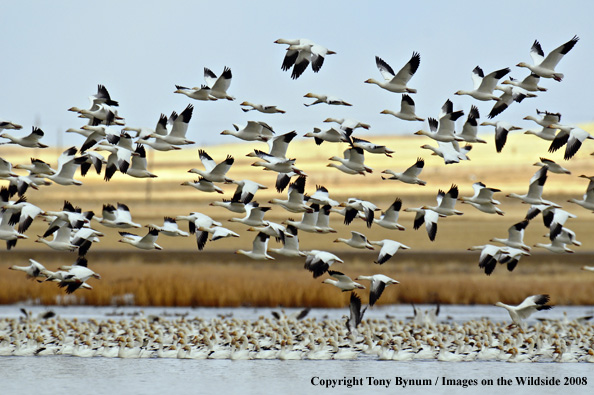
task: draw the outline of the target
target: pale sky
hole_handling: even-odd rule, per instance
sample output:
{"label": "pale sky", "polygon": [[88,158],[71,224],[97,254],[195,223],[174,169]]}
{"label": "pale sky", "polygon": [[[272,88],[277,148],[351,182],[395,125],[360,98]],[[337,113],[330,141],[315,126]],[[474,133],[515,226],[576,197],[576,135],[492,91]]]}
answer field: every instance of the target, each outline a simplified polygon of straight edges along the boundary
{"label": "pale sky", "polygon": [[[486,73],[509,66],[513,78],[523,79],[530,71],[514,66],[521,61],[530,62],[529,49],[536,38],[547,53],[577,35],[581,39],[556,68],[566,76],[562,82],[541,79],[540,84],[550,90],[516,104],[494,119],[529,128],[537,125],[521,119],[537,109],[563,113],[562,123],[581,123],[594,121],[591,92],[594,87],[594,76],[591,70],[594,51],[593,3],[581,1],[416,2],[376,1],[350,3],[341,1],[227,1],[223,2],[183,1],[3,1],[0,34],[3,61],[0,76],[0,118],[22,124],[27,132],[35,125],[45,130],[45,144],[82,144],[82,137],[63,133],[67,128],[83,126],[86,122],[67,110],[73,106],[88,108],[88,97],[96,92],[97,84],[105,84],[113,99],[120,102],[119,113],[130,127],[154,127],[161,113],[181,112],[190,102],[196,106],[187,136],[201,145],[236,142],[235,137],[219,135],[222,130],[257,119],[271,124],[278,134],[296,130],[300,136],[316,128],[329,126],[322,122],[326,117],[352,118],[371,124],[371,130],[357,133],[360,137],[389,134],[410,134],[428,124],[404,121],[379,113],[384,109],[399,110],[401,96],[363,82],[369,78],[381,79],[373,57],[380,56],[397,71],[408,61],[414,51],[421,53],[420,67],[408,85],[419,90],[414,97],[420,117],[437,117],[442,104],[448,99],[467,114],[472,103],[478,105],[483,122],[494,104],[454,95],[458,89],[472,89],[471,70],[479,64]],[[320,72],[315,75],[310,68],[296,81],[280,69],[286,46],[273,43],[277,38],[308,38],[338,53],[327,58]],[[176,84],[192,87],[202,85],[204,66],[220,74],[225,66],[231,67],[233,78],[229,91],[237,100],[201,102],[173,93]],[[333,94],[353,104],[353,108],[321,105],[306,108],[302,104],[313,101],[302,96],[309,92]],[[239,104],[243,101],[276,105],[288,113],[272,115],[241,111]]]}

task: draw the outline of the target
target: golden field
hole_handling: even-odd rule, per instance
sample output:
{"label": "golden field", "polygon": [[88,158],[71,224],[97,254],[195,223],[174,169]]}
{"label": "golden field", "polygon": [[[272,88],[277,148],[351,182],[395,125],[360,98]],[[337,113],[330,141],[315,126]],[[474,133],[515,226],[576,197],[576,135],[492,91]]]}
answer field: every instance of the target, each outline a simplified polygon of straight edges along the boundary
{"label": "golden field", "polygon": [[[406,231],[391,231],[375,226],[368,229],[361,220],[345,227],[339,214],[330,217],[337,234],[317,235],[299,232],[301,250],[322,249],[338,254],[346,263],[331,267],[353,277],[364,274],[383,273],[400,281],[400,285],[388,287],[378,303],[494,303],[499,300],[514,303],[533,293],[550,293],[554,304],[594,304],[594,274],[578,270],[583,264],[591,265],[594,257],[594,236],[591,212],[566,201],[583,196],[588,182],[579,174],[594,175],[593,144],[587,142],[571,161],[562,161],[563,149],[553,154],[547,152],[549,143],[528,135],[512,132],[502,153],[495,153],[492,132],[487,135],[488,144],[474,144],[470,155],[471,161],[445,166],[442,159],[419,147],[431,141],[421,136],[370,138],[373,142],[386,145],[397,152],[391,157],[366,154],[366,164],[375,170],[366,176],[349,176],[326,166],[331,155],[342,155],[343,145],[324,143],[317,147],[312,140],[299,140],[290,144],[288,156],[298,158],[297,166],[308,174],[306,192],[313,193],[316,185],[326,185],[332,198],[339,201],[352,197],[369,200],[385,210],[397,196],[403,200],[403,208],[434,204],[437,191],[458,184],[462,196],[472,196],[472,183],[479,181],[503,191],[494,196],[500,201],[504,216],[488,215],[466,205],[458,204],[465,215],[439,219],[437,239],[430,243],[424,229],[412,230],[413,214],[401,212],[399,223],[407,227]],[[242,236],[208,243],[203,252],[196,250],[195,238],[158,237],[163,251],[144,252],[118,242],[117,230],[94,223],[94,228],[106,233],[100,243],[94,245],[88,254],[89,266],[103,277],[91,280],[92,291],[78,290],[68,302],[106,305],[122,302],[122,295],[134,295],[134,303],[140,305],[186,306],[284,306],[339,307],[348,303],[348,295],[320,282],[327,276],[314,279],[303,267],[303,260],[278,257],[274,262],[255,262],[246,257],[233,254],[236,249],[250,249],[255,233],[247,232],[245,226],[227,221],[231,217],[242,216],[208,204],[214,200],[231,197],[236,185],[224,185],[225,194],[207,194],[179,184],[197,178],[187,170],[201,166],[195,147],[176,152],[149,152],[150,169],[159,178],[148,180],[136,179],[117,173],[108,184],[99,176],[89,173],[80,187],[49,186],[27,193],[28,201],[47,210],[60,210],[65,199],[100,216],[102,204],[121,202],[129,205],[135,222],[162,224],[163,217],[182,215],[197,211],[207,214]],[[583,246],[573,247],[575,254],[555,255],[541,248],[533,248],[533,256],[523,258],[512,274],[501,265],[488,277],[478,267],[478,252],[466,251],[469,246],[486,244],[493,237],[507,237],[507,228],[523,219],[528,206],[504,195],[511,192],[526,193],[529,180],[537,169],[533,164],[541,156],[557,161],[572,171],[571,175],[549,174],[543,197],[558,203],[579,217],[568,221],[567,226],[575,231]],[[53,284],[40,284],[25,280],[23,273],[5,270],[11,265],[26,265],[28,258],[36,259],[51,270],[75,260],[75,253],[54,252],[34,239],[45,231],[46,223],[37,219],[26,233],[29,239],[19,241],[14,251],[0,251],[0,304],[29,300],[47,304],[65,302],[64,293]],[[204,148],[217,162],[232,154],[236,160],[228,176],[234,179],[248,178],[269,186],[255,196],[262,205],[272,198],[287,196],[274,191],[275,174],[250,165],[254,160],[244,156],[253,149],[266,149],[265,143],[243,143]],[[358,251],[333,240],[338,237],[348,238],[350,229],[362,232],[371,240],[393,239],[411,246],[381,266],[374,264],[378,251]],[[414,163],[417,157],[425,157],[426,165],[420,177],[428,182],[425,187],[380,179],[380,171],[387,169],[402,171]],[[27,162],[31,156],[54,164],[61,149],[29,150],[1,147],[0,156],[14,164]],[[526,229],[525,242],[530,245],[547,240],[541,218],[537,217]],[[277,222],[301,216],[275,206],[265,218]],[[144,235],[145,228],[128,231]],[[180,222],[181,229],[187,229],[187,224]],[[368,291],[361,291],[364,302]]]}

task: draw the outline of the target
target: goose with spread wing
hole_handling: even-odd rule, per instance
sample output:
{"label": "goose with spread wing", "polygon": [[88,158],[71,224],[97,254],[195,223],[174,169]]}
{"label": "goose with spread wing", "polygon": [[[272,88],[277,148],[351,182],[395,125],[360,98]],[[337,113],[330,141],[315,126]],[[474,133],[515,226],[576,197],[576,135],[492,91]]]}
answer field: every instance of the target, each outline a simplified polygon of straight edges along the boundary
{"label": "goose with spread wing", "polygon": [[575,45],[579,41],[579,36],[574,36],[572,39],[553,50],[545,57],[541,46],[538,40],[535,40],[529,52],[534,64],[531,65],[522,61],[516,65],[520,67],[530,68],[531,72],[543,78],[552,78],[557,81],[561,81],[564,76],[563,74],[555,71],[555,68],[564,55],[568,53]]}
{"label": "goose with spread wing", "polygon": [[381,81],[371,78],[364,81],[367,83],[375,84],[384,89],[396,93],[415,93],[418,91],[407,86],[408,83],[417,70],[420,64],[420,54],[416,52],[413,52],[412,57],[396,74],[390,65],[381,58],[377,56],[375,58],[376,65],[384,80]]}

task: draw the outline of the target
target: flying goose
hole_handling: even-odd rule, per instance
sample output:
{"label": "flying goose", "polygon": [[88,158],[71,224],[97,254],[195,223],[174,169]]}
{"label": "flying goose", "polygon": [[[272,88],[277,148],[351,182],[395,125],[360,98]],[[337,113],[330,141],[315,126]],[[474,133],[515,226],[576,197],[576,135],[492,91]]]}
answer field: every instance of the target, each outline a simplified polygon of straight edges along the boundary
{"label": "flying goose", "polygon": [[342,242],[346,244],[351,247],[361,249],[368,249],[372,250],[374,249],[373,245],[369,242],[364,234],[355,231],[351,231],[351,238],[349,239],[342,238],[338,238],[333,242]]}
{"label": "flying goose", "polygon": [[374,305],[382,294],[386,286],[393,284],[399,284],[399,282],[389,277],[382,274],[374,274],[376,275],[366,276],[362,275],[355,278],[355,280],[366,280],[371,281],[370,290],[369,303],[370,307]]}
{"label": "flying goose", "polygon": [[274,253],[288,257],[304,257],[307,255],[299,249],[299,242],[297,232],[299,231],[294,226],[290,225],[281,233],[282,248],[270,248],[269,251]]}
{"label": "flying goose", "polygon": [[326,279],[321,283],[333,285],[338,288],[343,292],[351,291],[355,289],[365,289],[364,286],[355,282],[348,276],[342,273],[337,271],[329,270],[328,274],[335,279]]}
{"label": "flying goose", "polygon": [[423,169],[425,163],[422,158],[417,158],[417,161],[403,172],[399,173],[393,171],[388,169],[383,171],[382,170],[382,174],[390,174],[392,177],[380,177],[384,180],[398,180],[405,183],[411,184],[415,184],[423,186],[426,185],[426,181],[420,180],[418,177]]}
{"label": "flying goose", "polygon": [[414,133],[416,135],[420,135],[429,137],[436,141],[441,142],[463,141],[463,138],[458,135],[456,135],[453,127],[453,123],[447,122],[439,122],[434,118],[427,118],[430,130],[426,131],[422,129]]}
{"label": "flying goose", "polygon": [[382,264],[386,262],[390,259],[396,254],[399,249],[410,249],[410,247],[396,241],[388,239],[384,239],[379,241],[370,241],[369,244],[374,245],[381,246],[381,250],[380,250],[378,258],[374,263],[378,264]]}
{"label": "flying goose", "polygon": [[337,53],[307,39],[285,39],[281,38],[276,40],[275,43],[280,44],[288,44],[287,52],[283,60],[281,68],[284,72],[293,67],[291,78],[295,79],[299,78],[311,62],[312,69],[316,74],[321,68],[327,55],[335,54]]}
{"label": "flying goose", "polygon": [[385,146],[372,143],[370,141],[355,137],[351,137],[352,147],[356,148],[360,148],[370,153],[377,154],[383,154],[389,157],[393,157],[391,154],[395,152]]}
{"label": "flying goose", "polygon": [[374,223],[378,225],[387,229],[392,229],[405,230],[405,227],[397,223],[400,211],[402,206],[402,202],[400,198],[396,198],[390,207],[383,213],[379,219],[374,219]]}
{"label": "flying goose", "polygon": [[572,198],[568,200],[568,202],[577,204],[588,210],[594,211],[594,176],[579,175],[579,177],[588,179],[589,181],[588,185],[582,199],[578,199]]}
{"label": "flying goose", "polygon": [[236,250],[234,253],[247,256],[252,259],[259,260],[274,260],[275,258],[267,254],[267,247],[269,239],[268,235],[260,231],[256,236],[253,242],[252,251],[240,250]]}
{"label": "flying goose", "polygon": [[380,210],[376,205],[368,201],[363,200],[356,198],[349,198],[346,203],[345,201],[339,205],[346,208],[345,215],[344,224],[349,225],[359,214],[361,212],[363,218],[366,222],[368,229],[373,224],[374,220],[374,212]]}
{"label": "flying goose", "polygon": [[162,250],[162,247],[157,244],[156,243],[159,233],[157,229],[153,228],[149,228],[148,233],[144,236],[140,236],[126,232],[119,231],[119,233],[123,238],[118,241],[120,242],[129,244],[140,249],[149,250],[155,249]]}
{"label": "flying goose", "polygon": [[351,106],[353,105],[337,97],[328,95],[312,93],[307,93],[304,97],[317,99],[315,101],[309,104],[305,103],[304,102],[304,106],[308,107],[316,104],[325,103],[329,105],[336,105]]}
{"label": "flying goose", "polygon": [[273,130],[269,125],[263,122],[257,121],[248,121],[246,127],[241,127],[235,124],[233,124],[235,130],[224,130],[219,134],[224,135],[231,135],[245,141],[266,141],[271,138],[272,138],[275,132]]}
{"label": "flying goose", "polygon": [[137,144],[136,150],[134,152],[136,153],[131,158],[131,166],[127,169],[126,174],[135,178],[156,178],[157,176],[147,170],[147,166],[146,151],[142,144]]}
{"label": "flying goose", "polygon": [[553,307],[547,304],[550,300],[550,296],[545,294],[538,295],[533,295],[528,297],[520,304],[516,306],[508,305],[497,301],[496,306],[505,308],[508,312],[514,324],[521,325],[525,319],[526,319],[534,313],[538,311],[551,309]]}
{"label": "flying goose", "polygon": [[344,261],[335,255],[329,252],[317,250],[306,251],[307,256],[305,261],[304,268],[313,273],[313,278],[317,278],[327,272],[330,266],[334,263],[338,262],[343,263]]}
{"label": "flying goose", "polygon": [[437,222],[439,217],[438,213],[432,210],[426,210],[422,208],[407,208],[403,210],[406,212],[416,212],[413,224],[413,229],[418,230],[424,223],[429,237],[430,241],[434,241],[436,236],[437,230]]}
{"label": "flying goose", "polygon": [[522,62],[518,63],[516,67],[524,67],[530,69],[531,72],[543,78],[552,78],[557,81],[561,81],[564,76],[563,74],[555,71],[555,68],[564,55],[568,53],[574,46],[578,42],[579,38],[578,36],[574,36],[571,40],[553,50],[545,57],[541,46],[537,39],[535,40],[529,52],[534,64],[532,65]]}
{"label": "flying goose", "polygon": [[511,131],[515,130],[519,130],[522,128],[514,126],[507,122],[503,121],[499,121],[495,122],[491,121],[485,121],[481,123],[481,126],[495,126],[495,142],[496,150],[499,154],[501,152],[506,143],[508,134]]}
{"label": "flying goose", "polygon": [[541,111],[536,108],[536,113],[542,117],[538,118],[531,115],[526,116],[522,119],[527,120],[531,120],[535,122],[539,125],[543,127],[548,127],[554,124],[559,124],[561,120],[561,113],[555,113],[547,111]]}
{"label": "flying goose", "polygon": [[504,239],[498,238],[492,238],[490,241],[504,244],[509,247],[521,249],[525,251],[530,251],[530,247],[524,244],[523,240],[525,229],[528,226],[529,222],[528,220],[524,220],[515,224],[508,228],[508,238]]}
{"label": "flying goose", "polygon": [[261,207],[257,202],[253,201],[245,205],[245,209],[246,215],[244,218],[232,218],[228,221],[235,222],[239,222],[252,227],[268,225],[268,221],[264,221],[264,216],[267,211],[271,209],[271,207]]}
{"label": "flying goose", "polygon": [[535,205],[549,205],[555,207],[561,207],[556,204],[550,201],[542,199],[543,188],[547,178],[548,166],[543,166],[534,174],[530,181],[530,184],[527,193],[522,195],[513,193],[506,195],[507,197],[516,198],[520,199],[524,203]]}
{"label": "flying goose", "polygon": [[361,323],[365,312],[368,308],[361,309],[361,300],[359,296],[353,292],[351,294],[349,307],[350,315],[346,319],[345,325],[349,334],[356,330],[357,326]]}
{"label": "flying goose", "polygon": [[186,181],[181,184],[183,186],[190,186],[200,191],[207,192],[207,193],[216,192],[222,194],[225,192],[219,187],[212,182],[200,176],[200,178],[194,181]]}
{"label": "flying goose", "polygon": [[496,89],[503,92],[498,98],[496,102],[488,115],[488,118],[491,119],[500,114],[508,108],[514,101],[520,103],[526,98],[536,97],[536,95],[527,91],[520,87],[512,86],[504,85],[506,86],[497,86]]}
{"label": "flying goose", "polygon": [[542,87],[537,85],[540,80],[540,76],[536,74],[531,72],[530,74],[521,81],[518,80],[511,77],[507,80],[503,81],[502,84],[517,86],[530,92],[547,91],[547,88]]}
{"label": "flying goose", "polygon": [[179,236],[183,237],[187,237],[190,235],[186,232],[180,230],[175,219],[171,217],[164,217],[164,225],[162,226],[155,225],[153,224],[145,225],[145,227],[152,228],[156,229],[158,231],[162,234],[166,236],[175,237]]}
{"label": "flying goose", "polygon": [[15,130],[19,130],[22,129],[22,125],[17,124],[13,122],[1,119],[0,120],[0,130],[11,129]]}
{"label": "flying goose", "polygon": [[262,113],[269,114],[279,113],[283,114],[287,112],[285,111],[277,108],[277,106],[273,105],[269,105],[255,104],[248,101],[243,101],[240,105],[245,107],[246,108],[242,107],[242,111],[246,112],[250,111],[255,110]]}
{"label": "flying goose", "polygon": [[10,140],[9,142],[4,142],[0,143],[1,144],[14,144],[19,145],[23,147],[30,148],[47,148],[48,146],[39,142],[40,139],[44,136],[44,132],[40,128],[32,127],[32,132],[28,135],[24,137],[13,136],[10,134],[4,132],[0,133],[0,137]]}
{"label": "flying goose", "polygon": [[406,121],[423,121],[426,119],[418,117],[415,113],[415,103],[413,99],[407,94],[403,94],[401,100],[400,111],[396,112],[388,109],[383,110],[380,114],[384,114],[393,115],[393,116]]}
{"label": "flying goose", "polygon": [[141,228],[141,225],[132,221],[130,210],[127,205],[119,202],[117,204],[117,208],[110,204],[104,204],[102,211],[102,218],[95,218],[98,222],[108,227],[119,228]]}
{"label": "flying goose", "polygon": [[230,155],[223,161],[217,164],[207,152],[201,149],[197,152],[205,170],[200,170],[196,168],[192,168],[187,172],[199,174],[203,178],[209,181],[220,183],[229,183],[233,181],[225,175],[227,174],[234,162],[234,158]]}
{"label": "flying goose", "polygon": [[459,191],[457,185],[453,184],[450,188],[447,193],[442,190],[439,190],[437,196],[437,206],[422,206],[421,208],[425,210],[431,210],[436,212],[441,216],[462,215],[463,213],[455,209],[455,204],[458,198]]}
{"label": "flying goose", "polygon": [[155,129],[155,132],[145,137],[153,137],[159,140],[172,145],[185,145],[194,144],[194,141],[188,140],[186,136],[189,124],[192,117],[194,108],[192,104],[190,104],[178,115],[174,113],[171,119],[171,128],[166,135],[164,132],[162,124],[163,120],[160,117],[160,122],[161,126]]}
{"label": "flying goose", "polygon": [[51,273],[40,263],[32,259],[29,259],[30,265],[28,266],[23,266],[11,265],[8,269],[13,270],[21,271],[25,272],[27,279],[35,279],[38,277],[42,277],[46,278]]}
{"label": "flying goose", "polygon": [[350,137],[345,131],[332,128],[323,131],[319,128],[314,128],[313,132],[309,132],[304,135],[304,137],[309,137],[314,138],[316,145],[321,145],[324,141],[331,142],[349,142]]}
{"label": "flying goose", "polygon": [[358,174],[365,175],[365,173],[372,173],[373,169],[369,167],[364,164],[364,153],[363,149],[355,147],[347,148],[343,153],[343,159],[337,156],[333,156],[329,158],[329,160],[341,162],[341,165],[337,165],[332,163],[327,166],[334,167],[348,174]]}
{"label": "flying goose", "polygon": [[594,137],[584,130],[578,127],[561,125],[559,124],[553,124],[548,126],[551,128],[556,128],[561,130],[555,137],[549,148],[549,152],[554,152],[564,145],[566,145],[564,156],[565,161],[571,159],[578,151],[583,143],[588,139],[594,139]]}
{"label": "flying goose", "polygon": [[477,138],[478,128],[478,120],[480,116],[478,108],[473,104],[469,113],[466,121],[461,132],[458,136],[468,143],[486,143],[486,141],[481,139]]}
{"label": "flying goose", "polygon": [[379,81],[371,78],[364,82],[375,84],[384,89],[396,93],[417,93],[416,89],[409,88],[407,84],[418,69],[420,62],[420,54],[414,51],[411,58],[397,74],[384,60],[377,56],[375,57],[376,65],[385,81]]}
{"label": "flying goose", "polygon": [[473,69],[472,76],[474,87],[473,91],[460,90],[454,93],[457,95],[468,95],[476,99],[481,101],[498,100],[498,97],[493,92],[499,80],[511,71],[509,68],[505,68],[494,71],[485,76],[483,71],[478,65]]}
{"label": "flying goose", "polygon": [[210,95],[218,99],[226,99],[231,101],[235,99],[234,97],[230,96],[227,92],[230,86],[232,78],[232,73],[230,68],[225,67],[222,73],[218,78],[210,69],[205,67],[204,70],[204,77],[206,84],[210,90]]}
{"label": "flying goose", "polygon": [[274,204],[278,204],[286,210],[295,213],[306,212],[310,212],[314,211],[310,207],[306,205],[304,197],[306,178],[305,176],[301,175],[294,182],[289,185],[288,196],[288,200],[279,199],[275,198],[269,201],[269,203]]}
{"label": "flying goose", "polygon": [[213,96],[211,93],[211,89],[206,85],[202,85],[201,87],[197,87],[191,88],[180,85],[175,85],[176,89],[174,92],[175,93],[186,95],[188,97],[195,100],[206,101],[216,101],[217,97]]}

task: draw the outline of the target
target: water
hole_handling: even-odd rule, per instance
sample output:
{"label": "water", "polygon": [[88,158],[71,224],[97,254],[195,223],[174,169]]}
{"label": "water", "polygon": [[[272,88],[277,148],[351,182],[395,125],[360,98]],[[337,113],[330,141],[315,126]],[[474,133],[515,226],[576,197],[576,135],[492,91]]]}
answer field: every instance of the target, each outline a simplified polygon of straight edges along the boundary
{"label": "water", "polygon": [[[464,393],[504,394],[556,393],[591,394],[594,389],[594,370],[591,363],[531,363],[477,362],[450,363],[433,361],[404,362],[371,360],[363,357],[355,361],[311,361],[249,360],[245,361],[215,360],[84,358],[65,356],[46,356],[42,357],[0,357],[0,391],[1,395],[24,394],[56,394],[71,393],[104,394],[202,393],[256,394],[267,393],[286,394],[321,393],[344,394],[377,392],[414,394],[441,393],[455,394]],[[186,314],[190,317],[213,318],[221,314],[231,314],[235,317],[256,319],[281,309],[143,308],[144,314],[152,314],[173,316]],[[440,317],[463,321],[488,316],[493,321],[510,319],[504,310],[493,306],[442,306]],[[139,312],[140,308],[101,308],[79,306],[75,307],[51,307],[62,317],[77,317],[81,320],[92,317],[126,317]],[[365,318],[385,318],[386,314],[402,319],[413,314],[410,306],[378,306]],[[561,318],[564,312],[571,318],[593,313],[592,307],[557,307],[551,311],[539,313],[538,317]],[[560,385],[518,385],[515,377],[554,378],[560,381]],[[343,309],[317,309],[310,313],[310,317],[338,319],[347,312]],[[0,317],[15,317],[21,314],[18,306],[0,306]],[[344,384],[327,389],[323,384],[332,380],[357,378],[350,389]],[[427,379],[430,384],[425,386],[396,385],[396,378],[408,380]],[[46,307],[26,307],[35,314],[46,311]],[[510,385],[503,385],[501,379],[512,380]],[[445,385],[443,379],[449,379],[455,385]],[[297,309],[286,309],[285,314],[292,314]]]}

